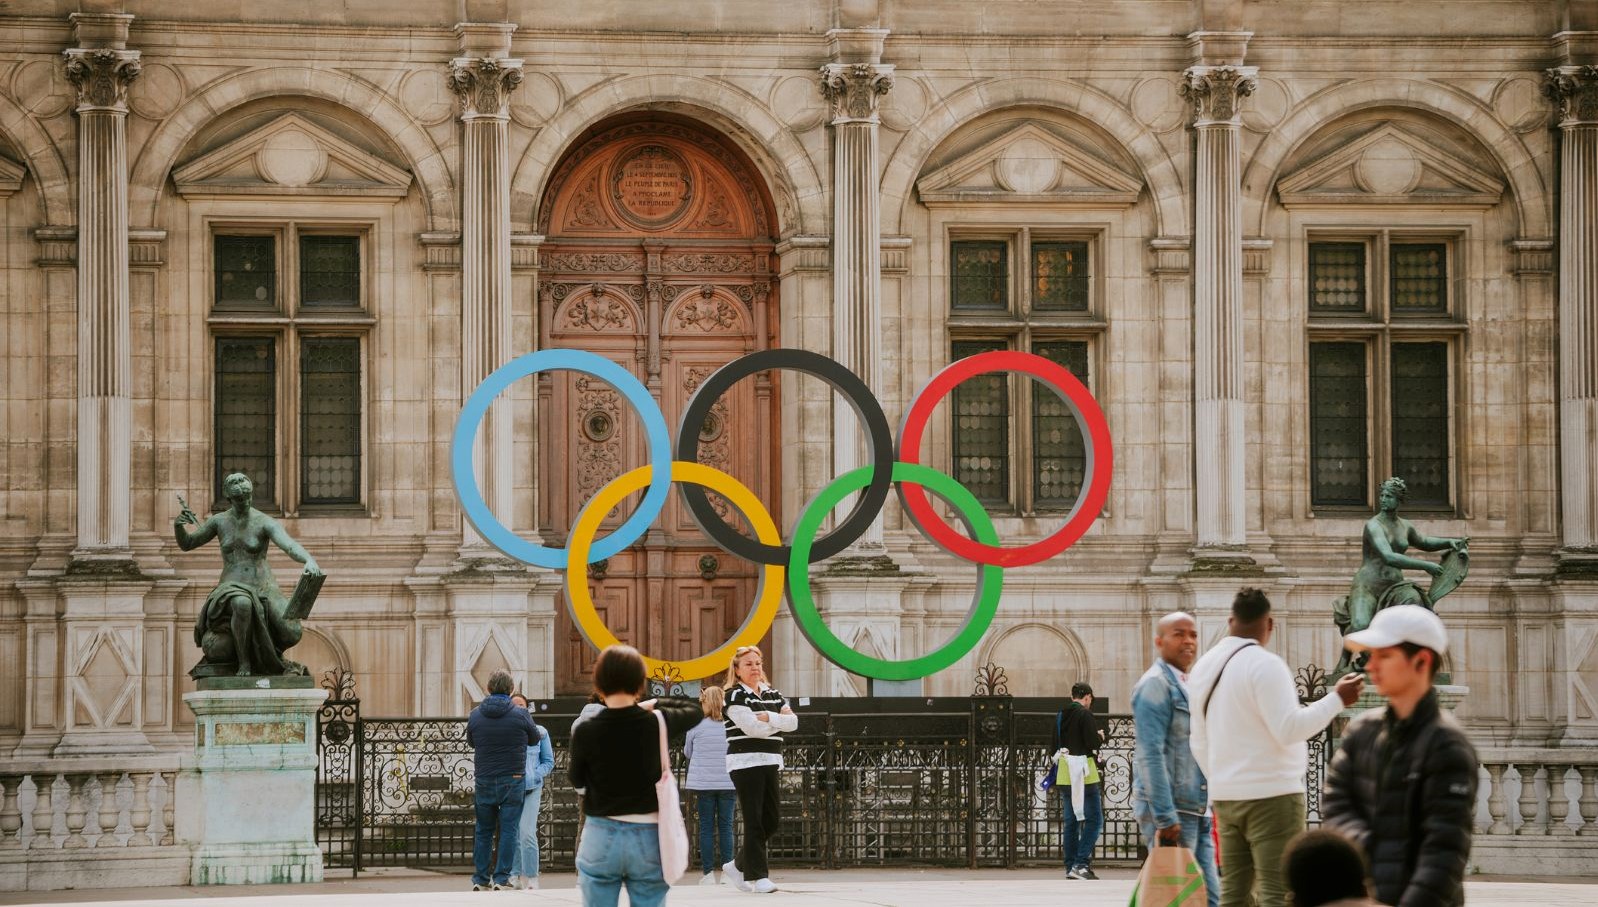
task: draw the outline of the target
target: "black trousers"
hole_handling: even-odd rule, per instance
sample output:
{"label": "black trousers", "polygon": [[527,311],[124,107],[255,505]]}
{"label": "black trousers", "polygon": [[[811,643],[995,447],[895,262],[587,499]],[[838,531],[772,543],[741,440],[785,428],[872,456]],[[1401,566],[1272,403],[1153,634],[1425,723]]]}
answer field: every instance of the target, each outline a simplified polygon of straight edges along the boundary
{"label": "black trousers", "polygon": [[744,821],[744,839],[734,863],[749,883],[769,876],[767,845],[776,832],[780,818],[778,769],[774,764],[734,770],[729,773],[734,784]]}

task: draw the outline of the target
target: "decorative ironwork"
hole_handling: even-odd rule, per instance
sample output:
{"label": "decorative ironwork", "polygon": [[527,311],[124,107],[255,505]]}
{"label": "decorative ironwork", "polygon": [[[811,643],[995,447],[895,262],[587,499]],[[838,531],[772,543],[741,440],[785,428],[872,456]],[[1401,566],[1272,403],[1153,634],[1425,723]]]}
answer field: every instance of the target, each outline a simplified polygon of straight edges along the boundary
{"label": "decorative ironwork", "polygon": [[324,864],[330,868],[348,868],[357,872],[361,867],[360,762],[362,725],[354,675],[340,667],[324,673],[320,686],[330,693],[318,711],[317,740],[318,769],[315,791],[315,833],[324,854]]}
{"label": "decorative ironwork", "polygon": [[358,698],[355,691],[356,683],[355,675],[341,667],[336,667],[325,672],[322,680],[319,685],[323,689],[328,691],[330,700],[354,700]]}
{"label": "decorative ironwork", "polygon": [[684,681],[681,671],[671,664],[663,664],[649,676],[648,683],[651,695],[656,696],[687,697],[697,697],[701,685],[698,681],[690,682]]}
{"label": "decorative ironwork", "polygon": [[1329,687],[1329,676],[1325,670],[1312,663],[1300,669],[1295,678],[1295,685],[1299,701],[1306,704],[1320,699],[1325,695]]}
{"label": "decorative ironwork", "polygon": [[1002,667],[990,661],[978,668],[973,693],[973,697],[994,696],[1008,696],[1007,679],[1005,671]]}
{"label": "decorative ironwork", "polygon": [[[784,821],[771,844],[772,861],[781,864],[828,868],[898,864],[979,867],[1059,865],[1063,798],[1039,788],[1061,699],[999,696],[922,699],[813,699],[803,708],[799,731],[785,736],[785,767],[779,778]],[[464,741],[465,719],[362,719],[356,702],[340,714],[340,701],[329,701],[323,708],[322,728],[353,719],[354,734],[338,745],[331,730],[319,734],[318,835],[331,866],[367,868],[381,866],[444,867],[470,865],[473,827],[471,750]],[[1108,740],[1100,752],[1105,818],[1096,860],[1130,865],[1146,854],[1131,810],[1133,723],[1129,715],[1100,716]],[[571,723],[583,701],[556,700],[534,717],[550,734],[556,760],[538,822],[542,864],[550,871],[571,871],[578,831],[577,796],[566,783]],[[1319,824],[1329,736],[1312,738],[1306,792],[1311,824]],[[656,694],[694,694],[667,671],[650,680]],[[672,747],[672,769],[684,780],[687,764],[680,748]],[[697,801],[686,799],[688,826],[697,823]],[[984,668],[991,690],[1003,671],[991,665]],[[359,791],[353,803],[341,793]]]}

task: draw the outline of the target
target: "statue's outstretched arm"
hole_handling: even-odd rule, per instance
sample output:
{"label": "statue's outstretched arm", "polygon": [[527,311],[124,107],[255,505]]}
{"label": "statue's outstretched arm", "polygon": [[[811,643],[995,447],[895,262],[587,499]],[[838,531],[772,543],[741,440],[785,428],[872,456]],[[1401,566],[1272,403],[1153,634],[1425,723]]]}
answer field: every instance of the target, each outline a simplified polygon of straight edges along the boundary
{"label": "statue's outstretched arm", "polygon": [[174,530],[176,541],[182,551],[188,551],[201,546],[216,537],[217,531],[215,523],[215,516],[206,519],[198,529],[191,533],[187,528],[181,517],[174,521]]}
{"label": "statue's outstretched arm", "polygon": [[295,561],[306,565],[307,572],[320,572],[315,561],[298,542],[294,540],[276,520],[271,520],[269,526],[270,539],[282,550]]}
{"label": "statue's outstretched arm", "polygon": [[1401,569],[1423,570],[1430,573],[1440,569],[1435,563],[1406,555],[1394,551],[1388,541],[1386,532],[1377,527],[1371,527],[1368,523],[1366,533],[1377,553],[1387,565]]}
{"label": "statue's outstretched arm", "polygon": [[1458,539],[1442,537],[1431,537],[1423,535],[1413,524],[1409,524],[1409,543],[1420,550],[1431,551],[1447,550],[1458,547],[1467,542],[1468,538]]}

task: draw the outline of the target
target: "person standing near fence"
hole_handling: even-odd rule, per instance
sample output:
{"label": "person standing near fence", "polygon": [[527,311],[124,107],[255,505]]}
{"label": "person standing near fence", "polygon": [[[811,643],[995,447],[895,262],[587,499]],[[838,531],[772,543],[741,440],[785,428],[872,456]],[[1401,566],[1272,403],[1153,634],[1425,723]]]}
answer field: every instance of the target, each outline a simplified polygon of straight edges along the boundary
{"label": "person standing near fence", "polygon": [[1191,710],[1186,681],[1197,654],[1198,634],[1193,616],[1178,611],[1160,618],[1153,641],[1158,658],[1134,687],[1131,698],[1135,735],[1133,769],[1133,811],[1147,847],[1180,845],[1192,851],[1204,877],[1209,907],[1217,907],[1220,899],[1220,883],[1215,858],[1208,784],[1190,749]]}
{"label": "person standing near fence", "polygon": [[1388,700],[1386,707],[1367,711],[1349,724],[1331,764],[1323,803],[1326,826],[1348,835],[1369,856],[1376,896],[1382,903],[1416,907],[1453,907],[1464,903],[1463,876],[1467,868],[1477,794],[1479,765],[1474,748],[1452,715],[1441,709],[1433,683],[1448,642],[1445,626],[1434,612],[1418,605],[1399,605],[1379,611],[1367,629],[1350,634],[1344,643],[1350,650],[1370,652],[1366,670],[1375,689]]}
{"label": "person standing near fence", "polygon": [[524,798],[527,747],[538,742],[538,731],[525,710],[515,708],[510,697],[514,682],[508,672],[497,670],[488,677],[488,695],[469,716],[466,735],[468,744],[474,751],[474,794],[475,810],[473,891],[508,889]]}
{"label": "person standing near fence", "polygon": [[[510,873],[511,885],[525,890],[539,888],[540,853],[537,837],[537,829],[544,780],[554,767],[553,752],[548,732],[534,721],[539,738],[538,743],[527,747],[525,774],[525,788],[523,806],[518,825],[518,840]],[[529,701],[525,695],[516,692],[511,698],[514,705],[528,714],[530,721]]]}
{"label": "person standing near fence", "polygon": [[1288,895],[1282,869],[1283,852],[1288,842],[1306,827],[1305,779],[1309,738],[1323,731],[1343,708],[1356,702],[1363,684],[1359,675],[1345,675],[1333,690],[1313,704],[1301,707],[1291,672],[1283,660],[1266,649],[1274,629],[1270,600],[1259,589],[1245,588],[1235,595],[1228,624],[1229,634],[1195,663],[1187,685],[1193,702],[1191,749],[1208,782],[1221,837],[1223,907],[1245,907],[1257,883],[1259,907],[1283,907]]}
{"label": "person standing near fence", "polygon": [[716,871],[723,863],[734,859],[733,840],[736,794],[726,763],[728,745],[723,711],[724,691],[719,685],[702,688],[700,696],[704,719],[686,734],[684,749],[688,764],[686,789],[695,794],[699,824],[699,850],[703,873],[700,885],[718,885]]}
{"label": "person standing near fence", "polygon": [[660,817],[655,784],[662,778],[658,713],[665,718],[667,736],[681,735],[699,723],[703,716],[698,704],[688,700],[659,699],[639,702],[646,683],[645,663],[635,648],[619,645],[604,649],[594,667],[594,685],[606,708],[572,730],[569,760],[569,780],[582,794],[585,819],[576,857],[578,884],[586,907],[615,907],[625,885],[631,907],[657,907],[664,904],[670,886],[663,876],[659,830]]}
{"label": "person standing near fence", "polygon": [[797,718],[780,693],[771,685],[763,669],[763,655],[757,646],[742,646],[736,650],[725,679],[726,692],[724,705],[728,750],[726,762],[744,818],[744,842],[736,858],[722,865],[724,880],[741,890],[768,893],[778,890],[769,877],[767,849],[780,819],[779,773],[783,765],[781,733],[797,729]]}
{"label": "person standing near fence", "polygon": [[1072,698],[1057,715],[1051,744],[1056,762],[1056,787],[1062,796],[1063,810],[1063,858],[1068,879],[1097,880],[1091,868],[1092,853],[1103,828],[1103,814],[1098,752],[1103,739],[1091,711],[1094,695],[1089,683],[1078,681],[1071,689]]}

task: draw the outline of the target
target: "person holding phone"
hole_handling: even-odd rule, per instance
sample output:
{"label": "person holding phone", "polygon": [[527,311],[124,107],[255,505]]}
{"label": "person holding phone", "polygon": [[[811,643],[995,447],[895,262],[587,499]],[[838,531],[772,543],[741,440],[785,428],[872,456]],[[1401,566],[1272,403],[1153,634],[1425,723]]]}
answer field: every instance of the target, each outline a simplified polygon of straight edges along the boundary
{"label": "person holding phone", "polygon": [[771,894],[778,889],[769,877],[766,846],[776,831],[780,816],[778,777],[783,764],[781,734],[797,729],[797,717],[782,696],[770,683],[764,671],[762,651],[756,646],[740,646],[735,652],[724,682],[726,691],[724,707],[728,746],[726,762],[744,818],[745,838],[736,858],[722,866],[724,880],[740,890]]}

